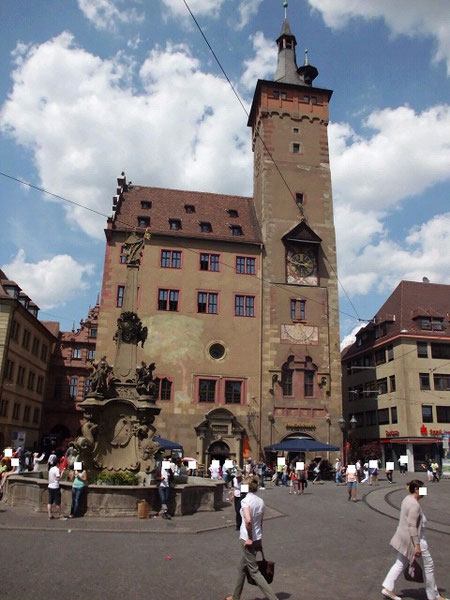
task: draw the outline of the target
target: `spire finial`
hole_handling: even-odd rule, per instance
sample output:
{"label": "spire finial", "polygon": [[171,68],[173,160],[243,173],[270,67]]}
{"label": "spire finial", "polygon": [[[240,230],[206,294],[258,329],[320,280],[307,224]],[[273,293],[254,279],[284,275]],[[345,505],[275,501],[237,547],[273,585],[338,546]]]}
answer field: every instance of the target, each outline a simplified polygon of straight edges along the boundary
{"label": "spire finial", "polygon": [[304,66],[309,66],[308,49],[305,49],[305,53]]}
{"label": "spire finial", "polygon": [[288,4],[287,0],[286,0],[283,2],[284,10],[284,14],[285,12],[284,17],[286,21],[287,18],[287,10]]}

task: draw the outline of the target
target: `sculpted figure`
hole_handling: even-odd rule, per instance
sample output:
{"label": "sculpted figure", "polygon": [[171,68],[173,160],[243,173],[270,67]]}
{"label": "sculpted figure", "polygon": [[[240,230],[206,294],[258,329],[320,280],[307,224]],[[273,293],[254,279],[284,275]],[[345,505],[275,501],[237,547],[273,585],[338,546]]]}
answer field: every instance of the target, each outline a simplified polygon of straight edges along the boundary
{"label": "sculpted figure", "polygon": [[136,241],[132,241],[126,242],[123,246],[122,252],[126,257],[126,265],[139,265],[140,262],[142,249],[144,245],[144,238],[138,239],[136,237]]}
{"label": "sculpted figure", "polygon": [[93,365],[93,370],[91,376],[91,391],[98,394],[105,395],[108,390],[108,377],[112,367],[108,364],[104,355],[98,363],[94,362]]}
{"label": "sculpted figure", "polygon": [[141,361],[141,366],[137,368],[137,382],[136,386],[139,394],[154,396],[156,389],[156,385],[153,379],[153,372],[156,368],[155,363],[151,363],[148,367],[144,361]]}

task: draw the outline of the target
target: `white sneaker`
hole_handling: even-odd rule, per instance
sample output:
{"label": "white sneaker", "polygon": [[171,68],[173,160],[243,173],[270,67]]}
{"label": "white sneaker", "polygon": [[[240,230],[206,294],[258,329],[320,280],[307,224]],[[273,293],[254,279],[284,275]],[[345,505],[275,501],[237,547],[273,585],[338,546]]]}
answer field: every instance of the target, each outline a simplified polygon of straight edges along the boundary
{"label": "white sneaker", "polygon": [[402,600],[401,597],[398,596],[384,588],[383,587],[381,594],[391,599],[392,600]]}

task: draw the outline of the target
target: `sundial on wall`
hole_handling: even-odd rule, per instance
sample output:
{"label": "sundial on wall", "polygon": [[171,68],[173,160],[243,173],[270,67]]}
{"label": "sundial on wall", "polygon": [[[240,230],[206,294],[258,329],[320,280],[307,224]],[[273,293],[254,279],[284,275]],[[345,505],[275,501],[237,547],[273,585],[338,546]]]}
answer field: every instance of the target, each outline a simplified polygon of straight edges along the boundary
{"label": "sundial on wall", "polygon": [[295,344],[309,344],[314,345],[318,344],[318,327],[311,326],[300,323],[296,323],[294,324],[282,324],[280,334],[281,342]]}

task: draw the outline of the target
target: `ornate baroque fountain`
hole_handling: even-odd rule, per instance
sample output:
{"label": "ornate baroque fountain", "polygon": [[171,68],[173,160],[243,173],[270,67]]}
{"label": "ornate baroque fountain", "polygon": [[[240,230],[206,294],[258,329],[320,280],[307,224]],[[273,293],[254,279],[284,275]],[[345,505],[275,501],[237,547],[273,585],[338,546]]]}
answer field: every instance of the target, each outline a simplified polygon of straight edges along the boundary
{"label": "ornate baroque fountain", "polygon": [[153,379],[154,363],[148,365],[143,362],[137,367],[137,347],[139,343],[144,346],[147,336],[147,328],[143,326],[137,312],[138,274],[140,262],[145,242],[150,237],[147,233],[141,238],[135,233],[131,233],[123,247],[123,251],[126,256],[127,276],[124,299],[121,313],[117,321],[117,328],[114,338],[116,345],[115,361],[113,367],[108,364],[105,356],[93,365],[93,372],[91,376],[91,389],[85,400],[79,405],[83,408],[85,421],[81,429],[82,435],[74,441],[80,453],[78,458],[83,461],[88,469],[116,471],[132,471],[143,475],[151,472],[155,466],[155,455],[162,447],[153,439],[156,431],[153,422],[161,409],[156,406],[157,390]]}

